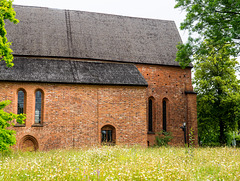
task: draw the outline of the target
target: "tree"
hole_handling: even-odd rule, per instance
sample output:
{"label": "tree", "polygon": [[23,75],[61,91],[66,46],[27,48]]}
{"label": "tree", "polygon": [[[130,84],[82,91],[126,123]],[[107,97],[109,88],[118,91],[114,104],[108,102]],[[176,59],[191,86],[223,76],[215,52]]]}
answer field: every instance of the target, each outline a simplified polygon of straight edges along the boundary
{"label": "tree", "polygon": [[19,124],[23,124],[24,123],[23,121],[25,118],[26,117],[22,114],[16,115],[18,114],[9,113],[5,112],[4,109],[6,106],[10,104],[10,101],[2,101],[4,102],[0,102],[0,150],[1,152],[6,151],[8,151],[10,146],[14,145],[16,143],[15,132],[15,131],[9,129],[5,129],[13,125],[14,125],[13,122],[14,118]]}
{"label": "tree", "polygon": [[5,20],[7,20],[7,19],[15,24],[16,24],[19,22],[15,17],[16,14],[13,8],[12,7],[12,0],[0,0],[0,61],[2,61],[2,60],[6,62],[7,67],[11,67],[15,64],[12,63],[13,59],[12,50],[10,47],[11,43],[9,42],[8,41],[6,36],[7,34],[7,32],[5,28]]}
{"label": "tree", "polygon": [[[7,41],[7,36],[6,38],[7,33],[5,27],[5,20],[7,19],[16,24],[18,21],[15,17],[15,12],[13,8],[12,7],[12,1],[10,0],[0,0],[0,57],[1,57],[0,61],[2,60],[6,62],[6,66],[10,67],[14,66],[12,62],[13,58],[12,51],[10,47],[11,43]],[[10,105],[10,101],[2,101],[4,102],[0,102],[0,152],[9,150],[9,147],[16,143],[15,132],[15,131],[7,129],[9,126],[13,125],[13,121],[15,118],[18,123],[23,124],[23,120],[25,119],[25,115],[22,114],[18,115],[12,113],[8,113],[4,111],[4,109],[9,103]]]}
{"label": "tree", "polygon": [[[223,46],[226,44],[234,44],[234,46],[224,47],[229,50],[225,54],[235,57],[239,55],[240,49],[240,30],[239,26],[240,22],[240,0],[176,0],[177,4],[176,3],[175,8],[180,8],[187,13],[186,17],[180,28],[183,30],[188,30],[190,35],[187,44],[178,44],[178,51],[176,61],[178,61],[183,68],[189,65],[189,63],[193,61],[193,55],[206,56],[209,51],[205,51],[205,46],[204,40],[212,40],[208,42],[215,46],[221,45]],[[218,51],[217,49],[213,51]],[[195,35],[192,37],[190,36]]]}
{"label": "tree", "polygon": [[206,56],[194,56],[195,60],[195,75],[194,77],[195,89],[198,93],[197,97],[198,119],[198,123],[199,137],[202,142],[206,144],[207,143],[218,142],[222,145],[226,144],[227,139],[226,138],[228,131],[236,131],[238,125],[237,116],[239,113],[239,108],[240,96],[239,92],[240,88],[239,83],[235,74],[235,68],[238,63],[235,58],[230,58],[229,53],[230,46],[235,46],[225,44],[225,46],[218,45],[214,46],[212,45],[213,43],[208,41],[204,41],[203,43],[206,52],[208,52]]}
{"label": "tree", "polygon": [[235,69],[237,62],[233,57],[237,57],[240,51],[240,30],[239,26],[240,20],[240,0],[176,0],[175,8],[180,8],[186,11],[187,14],[185,19],[180,28],[189,31],[189,37],[187,43],[178,45],[178,50],[176,59],[184,69],[190,62],[194,62],[195,72],[194,82],[196,85],[198,109],[198,124],[200,139],[205,142],[218,141],[222,144],[226,143],[226,133],[231,130],[236,129],[237,125],[237,120],[239,116],[238,110],[239,94],[239,83],[235,75]]}

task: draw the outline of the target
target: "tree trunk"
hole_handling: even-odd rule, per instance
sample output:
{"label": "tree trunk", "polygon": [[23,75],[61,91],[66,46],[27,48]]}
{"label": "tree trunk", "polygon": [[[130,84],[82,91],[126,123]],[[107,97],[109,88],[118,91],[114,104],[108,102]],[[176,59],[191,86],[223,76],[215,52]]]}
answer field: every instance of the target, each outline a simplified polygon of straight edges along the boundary
{"label": "tree trunk", "polygon": [[219,142],[221,146],[224,146],[225,142],[224,128],[224,123],[221,117],[220,118],[220,126],[219,124],[220,128],[220,131]]}

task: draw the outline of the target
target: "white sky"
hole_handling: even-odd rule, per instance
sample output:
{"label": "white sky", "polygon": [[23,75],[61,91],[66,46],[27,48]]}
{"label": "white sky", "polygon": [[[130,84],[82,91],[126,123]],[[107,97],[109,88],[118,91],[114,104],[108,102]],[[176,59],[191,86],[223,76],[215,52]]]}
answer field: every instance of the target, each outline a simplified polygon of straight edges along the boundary
{"label": "white sky", "polygon": [[[136,17],[149,18],[159,19],[166,20],[174,20],[179,30],[180,23],[184,20],[185,13],[177,9],[174,9],[175,4],[175,0],[14,0],[14,4],[23,5],[48,7],[62,9],[78,10],[103,13],[120,15]],[[178,30],[184,42],[187,40],[188,35],[186,31],[182,31]]]}

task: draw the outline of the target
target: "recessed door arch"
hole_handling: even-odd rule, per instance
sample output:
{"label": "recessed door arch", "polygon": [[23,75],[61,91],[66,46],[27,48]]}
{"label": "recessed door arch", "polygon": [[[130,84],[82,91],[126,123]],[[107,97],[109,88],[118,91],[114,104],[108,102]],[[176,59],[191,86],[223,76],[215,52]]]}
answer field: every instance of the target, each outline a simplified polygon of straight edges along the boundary
{"label": "recessed door arch", "polygon": [[30,135],[27,135],[23,137],[20,142],[20,150],[25,151],[34,151],[38,150],[39,147],[38,142],[36,138]]}

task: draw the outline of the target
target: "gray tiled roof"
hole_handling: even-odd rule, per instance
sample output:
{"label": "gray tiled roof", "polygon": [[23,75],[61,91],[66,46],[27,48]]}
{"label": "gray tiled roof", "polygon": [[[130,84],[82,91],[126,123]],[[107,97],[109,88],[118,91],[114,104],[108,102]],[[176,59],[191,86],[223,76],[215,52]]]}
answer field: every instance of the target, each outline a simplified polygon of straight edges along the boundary
{"label": "gray tiled roof", "polygon": [[138,70],[135,65],[131,64],[104,63],[94,62],[86,62],[78,61],[62,60],[42,59],[32,58],[16,57],[14,65],[12,68],[7,68],[4,61],[0,61],[0,81],[9,81],[32,82],[38,82],[61,83],[68,83],[104,85],[121,85],[144,86],[148,86],[146,81]]}
{"label": "gray tiled roof", "polygon": [[177,49],[176,46],[181,40],[178,31],[174,22],[170,21],[150,19],[137,18],[104,14],[88,12],[53,9],[40,7],[14,6],[17,15],[16,17],[20,20],[19,24],[15,25],[7,23],[8,40],[12,42],[12,48],[15,55],[21,55],[53,57],[66,57],[101,60],[127,62],[179,66],[175,59]]}

